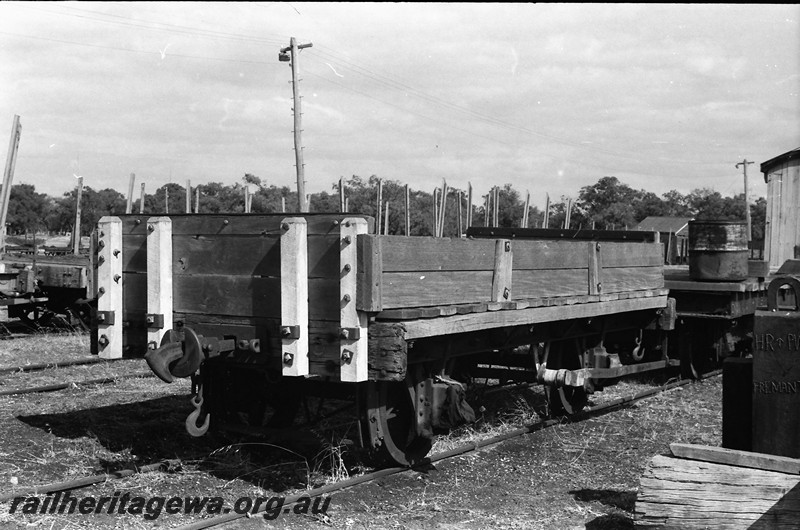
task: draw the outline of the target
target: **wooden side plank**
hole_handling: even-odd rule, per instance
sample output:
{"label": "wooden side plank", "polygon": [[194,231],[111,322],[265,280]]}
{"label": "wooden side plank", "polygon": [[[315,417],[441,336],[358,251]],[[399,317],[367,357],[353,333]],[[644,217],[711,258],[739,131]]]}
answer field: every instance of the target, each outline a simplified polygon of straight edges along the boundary
{"label": "wooden side plank", "polygon": [[107,315],[104,322],[98,319],[97,328],[97,342],[96,347],[100,358],[110,359],[121,358],[123,351],[123,285],[124,281],[122,275],[122,223],[118,217],[105,216],[98,221],[98,266],[97,270],[98,284],[98,294],[97,305],[98,315],[103,314]]}
{"label": "wooden side plank", "polygon": [[659,265],[652,267],[603,268],[602,273],[603,280],[601,292],[606,293],[636,291],[651,289],[656,289],[664,287],[664,282],[662,269]]}
{"label": "wooden side plank", "polygon": [[172,235],[172,220],[168,217],[154,217],[147,220],[149,234],[147,240],[147,313],[152,316],[159,315],[152,321],[147,323],[147,342],[149,347],[157,348],[164,333],[173,328],[173,258]]}
{"label": "wooden side plank", "polygon": [[449,238],[390,236],[368,236],[368,239],[376,239],[375,245],[381,245],[382,271],[387,272],[450,271],[461,271],[492,270],[494,265],[495,243],[491,240],[469,240],[457,238]]}
{"label": "wooden side plank", "polygon": [[730,465],[774,471],[791,474],[800,475],[800,459],[724,448],[700,445],[673,443],[670,447],[671,452],[676,457]]}

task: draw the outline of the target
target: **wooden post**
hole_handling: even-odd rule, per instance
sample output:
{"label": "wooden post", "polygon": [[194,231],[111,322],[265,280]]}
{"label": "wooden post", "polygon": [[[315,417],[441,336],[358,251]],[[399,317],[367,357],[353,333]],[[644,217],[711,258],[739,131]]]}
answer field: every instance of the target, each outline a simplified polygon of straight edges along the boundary
{"label": "wooden post", "polygon": [[148,218],[147,223],[148,234],[146,242],[147,250],[147,314],[146,319],[148,348],[153,349],[159,346],[163,334],[173,328],[173,317],[172,222],[168,216]]}
{"label": "wooden post", "polygon": [[281,323],[283,376],[304,376],[309,374],[309,331],[307,222],[303,217],[285,218],[281,223],[282,233],[280,240],[281,267]]}
{"label": "wooden post", "polygon": [[145,190],[145,184],[143,181],[141,184],[140,198],[139,211],[140,214],[144,213]]}
{"label": "wooden post", "polygon": [[457,238],[463,238],[462,214],[462,193],[459,189],[456,194],[457,196]]}
{"label": "wooden post", "polygon": [[10,192],[12,184],[21,133],[20,117],[15,115],[12,122],[12,128],[7,158],[4,172],[2,188],[0,191],[0,252],[5,251],[7,213],[10,199]]}
{"label": "wooden post", "polygon": [[568,200],[567,198],[567,203],[565,216],[564,227],[565,229],[569,229],[571,224],[571,217],[572,201],[570,197]]}
{"label": "wooden post", "polygon": [[250,213],[250,200],[249,185],[245,185],[244,188],[244,213]]}
{"label": "wooden post", "polygon": [[76,213],[73,234],[73,254],[78,256],[79,252],[80,242],[81,210],[81,205],[83,182],[83,177],[78,177],[78,182],[76,200]]}
{"label": "wooden post", "polygon": [[185,211],[187,214],[191,213],[191,180],[187,179],[186,191],[185,204]]}
{"label": "wooden post", "polygon": [[438,225],[438,230],[437,237],[443,237],[444,228],[446,213],[446,206],[448,190],[448,186],[445,180],[443,178],[443,185],[441,193],[440,202]]}
{"label": "wooden post", "polygon": [[406,184],[404,189],[405,193],[405,235],[410,237],[410,192],[408,184]]}
{"label": "wooden post", "polygon": [[346,211],[345,208],[345,201],[344,180],[342,176],[339,181],[339,189],[340,209],[340,213],[344,213]]}
{"label": "wooden post", "polygon": [[495,186],[494,205],[494,211],[493,226],[499,227],[499,202],[500,188]]}
{"label": "wooden post", "polygon": [[388,235],[389,231],[389,201],[386,201],[384,207],[384,213],[385,221],[384,219],[383,227],[384,235]]}
{"label": "wooden post", "polygon": [[432,210],[433,212],[433,217],[432,234],[435,238],[438,233],[438,195],[439,189],[435,188],[432,195],[433,201],[433,206]]}
{"label": "wooden post", "polygon": [[382,181],[383,180],[379,179],[377,185],[377,198],[376,221],[376,234],[380,235],[382,232]]}
{"label": "wooden post", "polygon": [[347,197],[345,197],[345,212],[349,212],[349,198]]}
{"label": "wooden post", "polygon": [[597,295],[602,294],[602,264],[600,254],[601,245],[594,241],[588,241],[588,295]]}
{"label": "wooden post", "polygon": [[[292,80],[293,95],[294,135],[294,142],[297,176],[298,204],[298,212],[308,212],[308,201],[306,200],[304,170],[302,140],[301,142],[302,121],[301,100],[298,83],[299,83],[297,62],[300,49],[311,47],[313,43],[302,44],[298,45],[295,38],[291,37],[289,46],[282,49],[279,58],[287,57],[290,61]],[[286,52],[290,52],[290,56],[286,56]]]}
{"label": "wooden post", "polygon": [[286,209],[286,202],[285,197],[282,197],[281,200],[281,212],[284,213],[285,213]]}
{"label": "wooden post", "polygon": [[362,218],[346,218],[340,225],[341,235],[340,268],[341,272],[340,281],[340,331],[339,335],[340,351],[340,380],[348,382],[361,382],[368,380],[368,321],[367,314],[356,309],[357,292],[358,262],[357,242],[359,234],[367,234],[368,228],[366,220]]}
{"label": "wooden post", "polygon": [[544,211],[543,221],[542,224],[542,228],[548,228],[549,226],[549,221],[550,201],[549,194],[546,194],[546,203]]}
{"label": "wooden post", "polygon": [[129,187],[125,213],[128,214],[132,213],[133,197],[134,188],[135,180],[135,173],[130,173]]}
{"label": "wooden post", "polygon": [[169,212],[169,188],[165,186],[165,213],[168,214]]}
{"label": "wooden post", "polygon": [[95,346],[100,358],[110,359],[122,357],[123,349],[123,298],[122,257],[122,221],[117,217],[105,216],[98,221],[97,294],[97,342]]}
{"label": "wooden post", "polygon": [[490,225],[490,203],[491,191],[486,195],[484,207],[485,227],[489,227]]}
{"label": "wooden post", "polygon": [[195,189],[195,206],[194,213],[200,213],[200,189],[198,185]]}
{"label": "wooden post", "polygon": [[472,209],[473,201],[472,192],[472,188],[471,183],[468,183],[467,204],[467,216],[466,225],[467,229],[472,226],[473,213]]}
{"label": "wooden post", "polygon": [[530,192],[526,192],[526,197],[521,225],[521,228],[528,228],[530,199]]}

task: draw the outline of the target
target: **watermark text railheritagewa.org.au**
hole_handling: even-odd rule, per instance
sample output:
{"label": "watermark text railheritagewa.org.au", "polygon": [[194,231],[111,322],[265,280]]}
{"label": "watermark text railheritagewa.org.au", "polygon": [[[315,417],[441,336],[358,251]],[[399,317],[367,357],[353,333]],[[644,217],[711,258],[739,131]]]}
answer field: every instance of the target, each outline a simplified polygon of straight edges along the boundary
{"label": "watermark text railheritagewa.org.au", "polygon": [[287,504],[285,497],[242,497],[236,500],[231,507],[227,505],[222,497],[174,496],[170,497],[158,496],[150,497],[134,496],[128,493],[115,492],[112,496],[95,496],[77,497],[67,491],[43,496],[19,496],[12,499],[8,514],[19,513],[29,515],[60,514],[79,514],[138,515],[147,520],[155,520],[164,514],[173,515],[197,515],[204,514],[215,515],[231,513],[244,514],[260,514],[267,519],[275,519],[281,515],[290,513],[301,514],[326,515],[330,504],[330,497],[301,497],[291,505]]}

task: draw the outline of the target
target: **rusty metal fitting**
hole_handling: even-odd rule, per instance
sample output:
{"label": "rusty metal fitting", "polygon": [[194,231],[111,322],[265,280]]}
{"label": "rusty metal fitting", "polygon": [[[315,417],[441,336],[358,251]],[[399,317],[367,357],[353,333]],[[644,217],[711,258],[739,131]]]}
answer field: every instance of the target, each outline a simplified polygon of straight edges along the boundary
{"label": "rusty metal fitting", "polygon": [[349,364],[352,360],[353,356],[353,352],[349,350],[345,349],[341,354],[341,358],[342,362]]}
{"label": "rusty metal fitting", "polygon": [[109,340],[107,336],[104,334],[98,338],[98,343],[101,348],[105,348],[109,344]]}
{"label": "rusty metal fitting", "polygon": [[287,365],[291,365],[293,362],[294,356],[295,355],[289,352],[285,352],[283,356],[283,363]]}

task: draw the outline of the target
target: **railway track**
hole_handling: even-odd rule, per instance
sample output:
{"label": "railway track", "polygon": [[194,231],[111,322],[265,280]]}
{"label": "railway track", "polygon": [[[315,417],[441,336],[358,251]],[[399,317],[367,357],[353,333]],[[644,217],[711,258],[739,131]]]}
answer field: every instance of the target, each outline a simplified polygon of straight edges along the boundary
{"label": "railway track", "polygon": [[[151,371],[139,371],[134,373],[116,374],[104,377],[66,381],[60,381],[52,383],[18,388],[0,390],[0,396],[21,395],[57,391],[75,387],[107,384],[126,379],[155,377]],[[109,360],[92,357],[58,362],[13,366],[0,367],[0,375],[12,376],[58,369],[66,369],[83,366],[94,366],[101,365],[108,366],[118,360]],[[4,383],[9,382],[8,378]]]}
{"label": "railway track", "polygon": [[[546,429],[565,422],[580,422],[607,413],[624,406],[696,381],[692,379],[681,379],[614,399],[598,405],[587,408],[573,416],[547,419],[528,424],[503,434],[486,439],[467,443],[453,449],[430,455],[416,466],[399,466],[384,468],[362,475],[286,497],[284,506],[290,506],[303,499],[323,496],[386,477],[460,456],[519,437]],[[90,476],[63,482],[54,483],[19,489],[13,492],[0,494],[0,502],[7,502],[17,496],[41,494],[49,494],[88,487],[95,484],[122,479],[140,473],[175,470],[181,465],[178,461],[164,460],[136,468],[117,471],[112,473]],[[230,513],[201,520],[179,527],[180,530],[200,530],[229,523],[264,512],[266,508],[246,513]],[[720,375],[722,371],[716,370],[700,376],[699,381]]]}

